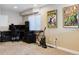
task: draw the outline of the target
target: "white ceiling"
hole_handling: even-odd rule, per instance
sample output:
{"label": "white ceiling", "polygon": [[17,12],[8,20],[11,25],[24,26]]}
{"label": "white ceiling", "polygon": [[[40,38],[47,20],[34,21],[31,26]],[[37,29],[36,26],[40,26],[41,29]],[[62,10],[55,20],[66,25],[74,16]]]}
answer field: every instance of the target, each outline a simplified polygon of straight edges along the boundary
{"label": "white ceiling", "polygon": [[[27,10],[34,7],[34,4],[0,4],[0,7],[6,9],[13,10],[11,11],[21,12],[25,10]],[[39,4],[35,7],[40,7],[45,6],[45,4]],[[19,8],[14,8],[14,6],[17,6]]]}

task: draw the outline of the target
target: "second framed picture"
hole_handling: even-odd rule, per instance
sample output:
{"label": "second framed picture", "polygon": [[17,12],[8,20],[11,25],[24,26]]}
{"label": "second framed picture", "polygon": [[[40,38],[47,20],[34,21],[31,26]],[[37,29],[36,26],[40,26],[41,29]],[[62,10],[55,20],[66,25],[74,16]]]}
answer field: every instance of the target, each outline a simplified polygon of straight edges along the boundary
{"label": "second framed picture", "polygon": [[78,27],[79,17],[79,5],[71,5],[73,6],[64,7],[63,12],[63,14],[64,18],[63,16],[64,27]]}

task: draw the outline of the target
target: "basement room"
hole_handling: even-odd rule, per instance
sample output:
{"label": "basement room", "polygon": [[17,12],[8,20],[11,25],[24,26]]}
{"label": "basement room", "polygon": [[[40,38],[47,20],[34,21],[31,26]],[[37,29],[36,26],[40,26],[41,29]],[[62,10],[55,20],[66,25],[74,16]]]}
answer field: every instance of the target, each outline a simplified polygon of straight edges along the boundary
{"label": "basement room", "polygon": [[0,4],[0,55],[78,55],[79,53],[79,44],[78,46],[79,42],[79,4]]}

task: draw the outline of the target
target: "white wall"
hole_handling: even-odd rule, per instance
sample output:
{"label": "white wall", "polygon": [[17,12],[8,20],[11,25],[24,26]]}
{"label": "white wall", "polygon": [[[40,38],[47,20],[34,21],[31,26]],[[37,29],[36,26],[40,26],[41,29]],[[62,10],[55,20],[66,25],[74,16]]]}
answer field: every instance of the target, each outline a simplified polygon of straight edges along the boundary
{"label": "white wall", "polygon": [[[23,24],[22,17],[23,16],[20,16],[18,12],[13,11],[5,9],[4,9],[0,7],[0,15],[7,15],[8,17],[8,23],[9,25],[13,23],[13,24],[18,25],[19,24]],[[8,30],[8,27],[6,27],[0,26],[0,31],[3,31],[6,30],[4,31]]]}

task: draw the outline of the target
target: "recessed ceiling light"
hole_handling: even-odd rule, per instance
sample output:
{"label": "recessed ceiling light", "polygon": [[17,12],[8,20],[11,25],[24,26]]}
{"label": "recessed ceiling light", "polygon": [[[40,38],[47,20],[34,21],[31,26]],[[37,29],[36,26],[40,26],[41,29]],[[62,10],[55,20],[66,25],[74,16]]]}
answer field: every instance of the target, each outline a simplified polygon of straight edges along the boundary
{"label": "recessed ceiling light", "polygon": [[16,9],[19,7],[15,6],[13,7]]}

